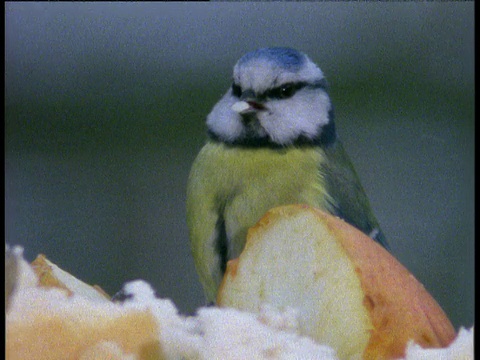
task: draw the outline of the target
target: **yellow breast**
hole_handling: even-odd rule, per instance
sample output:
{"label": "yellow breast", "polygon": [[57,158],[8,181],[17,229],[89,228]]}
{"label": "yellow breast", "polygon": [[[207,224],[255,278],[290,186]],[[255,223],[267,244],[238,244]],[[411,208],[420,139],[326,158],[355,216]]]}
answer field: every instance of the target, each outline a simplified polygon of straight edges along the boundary
{"label": "yellow breast", "polygon": [[228,238],[231,239],[229,252],[233,256],[239,255],[244,245],[244,241],[248,228],[254,225],[263,214],[272,207],[286,204],[301,203],[307,204],[320,208],[327,208],[324,180],[319,170],[325,159],[325,154],[321,149],[308,147],[287,149],[249,148],[230,147],[220,143],[208,142],[198,156],[192,169],[192,176],[197,179],[192,181],[203,183],[194,191],[204,191],[222,214]]}

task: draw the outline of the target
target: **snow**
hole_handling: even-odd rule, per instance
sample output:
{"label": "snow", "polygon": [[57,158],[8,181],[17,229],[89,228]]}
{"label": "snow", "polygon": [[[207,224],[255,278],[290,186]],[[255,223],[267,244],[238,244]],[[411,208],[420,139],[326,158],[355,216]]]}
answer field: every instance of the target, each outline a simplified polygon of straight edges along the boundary
{"label": "snow", "polygon": [[[296,310],[290,308],[279,310],[265,304],[259,314],[248,313],[229,308],[207,307],[200,308],[195,316],[186,317],[179,314],[172,300],[156,298],[154,291],[149,284],[141,280],[130,282],[124,286],[123,293],[128,295],[124,302],[99,302],[75,293],[70,296],[62,289],[38,287],[36,276],[23,258],[22,250],[17,248],[13,252],[18,259],[20,272],[7,314],[7,349],[8,347],[8,327],[20,323],[37,324],[32,317],[39,316],[58,316],[85,322],[89,315],[93,320],[89,320],[89,326],[98,326],[97,322],[125,317],[127,314],[143,312],[153,317],[158,329],[153,332],[161,345],[161,352],[165,359],[225,359],[229,360],[244,359],[319,359],[328,360],[337,358],[333,349],[298,334],[298,320]],[[461,328],[457,338],[447,349],[424,349],[413,343],[408,344],[405,360],[453,359],[473,359],[473,327],[469,330]],[[112,358],[135,359],[140,355],[129,352],[114,340],[98,339],[83,350],[82,360],[111,353]]]}

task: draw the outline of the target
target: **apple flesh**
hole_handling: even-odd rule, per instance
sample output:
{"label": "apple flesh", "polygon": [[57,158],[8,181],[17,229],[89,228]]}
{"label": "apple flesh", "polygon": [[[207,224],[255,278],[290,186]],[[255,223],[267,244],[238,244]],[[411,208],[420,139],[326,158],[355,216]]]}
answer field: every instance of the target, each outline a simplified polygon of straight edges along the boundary
{"label": "apple flesh", "polygon": [[305,205],[289,205],[272,209],[248,232],[246,245],[239,258],[228,262],[226,271],[216,301],[220,305],[258,313],[263,303],[282,309],[293,307],[299,312],[300,334],[309,336],[321,344],[326,344],[335,349],[340,359],[394,359],[404,356],[406,346],[410,339],[425,348],[446,347],[455,339],[455,330],[442,309],[413,275],[382,247],[360,231],[340,219]]}

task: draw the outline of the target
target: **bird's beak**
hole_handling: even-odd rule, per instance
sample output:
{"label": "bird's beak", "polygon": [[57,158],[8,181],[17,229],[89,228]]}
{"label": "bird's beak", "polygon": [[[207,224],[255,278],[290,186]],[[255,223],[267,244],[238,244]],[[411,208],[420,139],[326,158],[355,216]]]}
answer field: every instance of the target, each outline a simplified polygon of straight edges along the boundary
{"label": "bird's beak", "polygon": [[239,101],[235,103],[234,103],[231,109],[241,115],[243,115],[255,112],[255,110],[248,102],[244,101]]}
{"label": "bird's beak", "polygon": [[231,109],[241,115],[245,115],[257,112],[261,110],[265,110],[265,106],[262,104],[256,101],[252,100],[242,100],[237,102],[232,105]]}
{"label": "bird's beak", "polygon": [[240,98],[240,101],[237,102],[230,108],[241,115],[246,115],[254,113],[260,110],[264,110],[265,108],[263,104],[257,101],[255,94],[252,90],[248,90],[243,92]]}

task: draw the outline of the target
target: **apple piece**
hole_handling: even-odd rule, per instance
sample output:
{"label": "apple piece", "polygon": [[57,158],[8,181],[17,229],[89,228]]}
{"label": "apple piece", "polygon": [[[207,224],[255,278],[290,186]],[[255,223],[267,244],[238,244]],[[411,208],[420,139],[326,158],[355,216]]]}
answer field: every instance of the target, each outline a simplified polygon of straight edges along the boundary
{"label": "apple piece", "polygon": [[125,306],[113,303],[95,288],[87,285],[49,261],[43,256],[39,256],[30,266],[22,257],[21,251],[8,251],[6,258],[10,262],[15,261],[15,267],[9,265],[8,269],[14,284],[8,286],[12,289],[9,299],[9,306],[6,310],[6,335],[5,350],[6,358],[10,360],[49,359],[114,359],[123,360],[135,358],[144,359],[164,359],[158,320],[148,306]]}
{"label": "apple piece", "polygon": [[217,301],[219,305],[258,313],[262,305],[266,303],[281,309],[292,307],[299,311],[300,333],[311,337],[320,343],[329,345],[336,350],[340,359],[394,359],[404,356],[406,345],[411,340],[425,348],[447,347],[455,337],[455,330],[447,317],[440,307],[414,276],[387,251],[363,233],[342,220],[306,205],[289,205],[270,209],[248,233],[246,245],[239,258],[228,262],[226,273],[219,290]]}
{"label": "apple piece", "polygon": [[49,260],[41,253],[31,264],[32,268],[39,279],[39,285],[45,287],[54,287],[66,290],[69,295],[76,294],[91,299],[89,300],[101,301],[110,300],[110,296],[102,289],[97,285],[91,286],[83,282],[67,272],[63,270]]}
{"label": "apple piece", "polygon": [[[52,293],[31,292],[28,299],[22,299],[23,306],[21,311],[16,310],[7,314],[6,325],[6,358],[10,360],[49,359],[47,360],[76,359],[127,359],[127,354],[141,356],[142,359],[161,359],[162,350],[160,345],[158,325],[151,312],[131,309],[120,309],[112,303],[101,303],[84,299],[70,303],[65,298],[57,297]],[[110,356],[105,356],[110,347],[105,347],[105,343],[115,344]],[[103,349],[101,357],[94,357],[87,354],[99,354],[99,349]]]}

